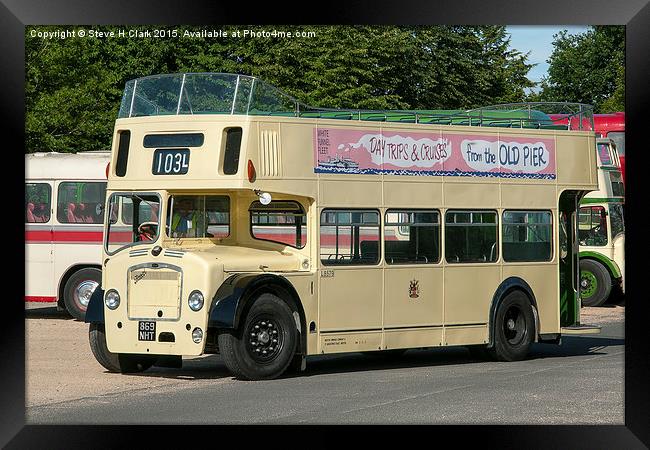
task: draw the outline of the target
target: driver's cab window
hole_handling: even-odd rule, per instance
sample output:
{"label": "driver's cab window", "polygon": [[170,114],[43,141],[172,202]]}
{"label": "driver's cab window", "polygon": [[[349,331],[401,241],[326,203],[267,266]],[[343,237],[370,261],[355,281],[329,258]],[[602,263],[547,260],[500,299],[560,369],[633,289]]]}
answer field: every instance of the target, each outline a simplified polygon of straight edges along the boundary
{"label": "driver's cab window", "polygon": [[107,253],[112,254],[128,246],[143,243],[149,243],[156,240],[158,236],[158,219],[157,212],[160,206],[159,197],[153,194],[124,194],[112,194],[109,200],[108,207],[109,219],[105,239]]}
{"label": "driver's cab window", "polygon": [[579,211],[579,216],[578,233],[580,245],[589,246],[604,246],[608,244],[607,225],[607,214],[604,206],[592,206],[588,207],[581,207]]}
{"label": "driver's cab window", "polygon": [[167,211],[166,224],[167,236],[174,238],[224,238],[230,235],[230,200],[228,196],[222,195],[174,195],[169,198]]}

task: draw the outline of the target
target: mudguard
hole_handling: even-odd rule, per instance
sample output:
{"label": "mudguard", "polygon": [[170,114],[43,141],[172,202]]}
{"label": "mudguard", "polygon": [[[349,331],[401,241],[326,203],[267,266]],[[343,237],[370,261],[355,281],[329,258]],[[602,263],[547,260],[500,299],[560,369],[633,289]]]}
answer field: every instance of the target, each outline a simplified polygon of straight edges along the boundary
{"label": "mudguard", "polygon": [[89,301],[84,319],[85,323],[104,323],[105,319],[104,314],[104,291],[101,287],[97,287],[94,291]]}
{"label": "mudguard", "polygon": [[224,281],[217,291],[211,302],[208,324],[208,328],[223,328],[232,329],[237,328],[242,310],[244,309],[245,303],[250,296],[248,294],[253,292],[259,287],[270,284],[278,285],[292,294],[297,296],[293,287],[285,278],[278,275],[270,274],[237,274],[231,276]]}

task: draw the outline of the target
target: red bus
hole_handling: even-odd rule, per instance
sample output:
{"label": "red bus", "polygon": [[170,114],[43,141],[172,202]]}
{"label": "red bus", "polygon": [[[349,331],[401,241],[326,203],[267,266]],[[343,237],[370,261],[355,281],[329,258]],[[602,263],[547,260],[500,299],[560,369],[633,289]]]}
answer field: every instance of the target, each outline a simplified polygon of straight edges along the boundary
{"label": "red bus", "polygon": [[[621,173],[625,183],[625,112],[614,112],[616,113],[598,114],[594,114],[594,130],[598,137],[609,138],[613,140],[616,145],[620,161]],[[566,114],[550,114],[551,119],[558,124],[567,124]]]}
{"label": "red bus", "polygon": [[623,181],[625,181],[625,112],[618,112],[610,114],[594,114],[594,125],[595,131],[599,137],[604,137],[612,139],[615,142],[619,156]]}

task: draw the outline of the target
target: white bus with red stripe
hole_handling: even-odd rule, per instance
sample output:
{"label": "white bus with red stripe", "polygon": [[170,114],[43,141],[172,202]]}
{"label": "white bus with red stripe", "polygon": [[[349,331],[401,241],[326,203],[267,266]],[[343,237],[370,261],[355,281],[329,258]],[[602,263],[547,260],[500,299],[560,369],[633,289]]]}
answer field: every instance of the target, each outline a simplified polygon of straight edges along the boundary
{"label": "white bus with red stripe", "polygon": [[54,152],[27,154],[25,160],[25,302],[56,302],[59,309],[66,310],[75,318],[82,320],[91,294],[101,281],[101,264],[107,165],[110,159],[110,151],[93,151],[74,154]]}

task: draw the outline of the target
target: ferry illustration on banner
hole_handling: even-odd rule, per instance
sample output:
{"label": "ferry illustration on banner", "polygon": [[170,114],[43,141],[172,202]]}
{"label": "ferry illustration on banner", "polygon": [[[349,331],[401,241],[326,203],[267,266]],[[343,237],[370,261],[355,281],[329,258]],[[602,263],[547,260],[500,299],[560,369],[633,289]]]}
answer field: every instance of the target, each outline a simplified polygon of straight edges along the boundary
{"label": "ferry illustration on banner", "polygon": [[337,168],[344,169],[359,169],[359,164],[355,161],[348,157],[342,157],[336,156],[334,157],[328,156],[328,161],[318,161],[318,168],[331,169]]}

